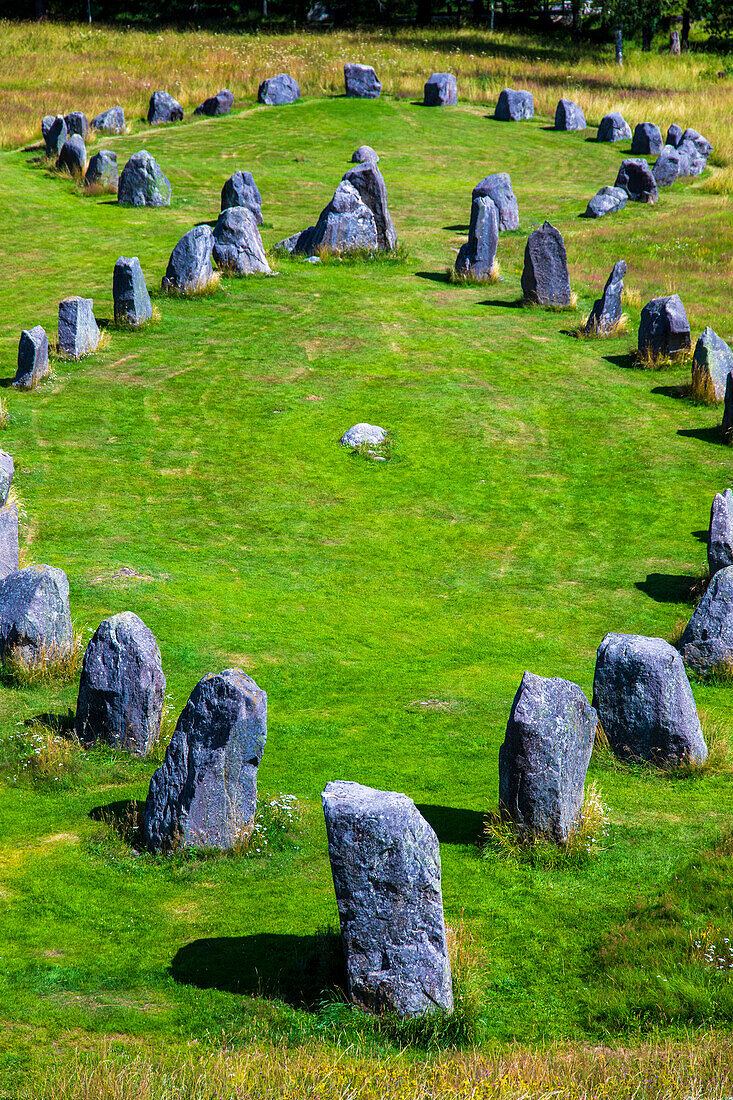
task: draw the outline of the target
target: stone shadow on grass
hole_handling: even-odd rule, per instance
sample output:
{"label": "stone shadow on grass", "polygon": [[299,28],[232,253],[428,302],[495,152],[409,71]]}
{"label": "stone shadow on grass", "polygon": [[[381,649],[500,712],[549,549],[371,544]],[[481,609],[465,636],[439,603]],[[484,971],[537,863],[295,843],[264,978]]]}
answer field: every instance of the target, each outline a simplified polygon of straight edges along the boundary
{"label": "stone shadow on grass", "polygon": [[635,365],[632,356],[627,353],[625,354],[609,355],[601,357],[607,362],[614,366],[618,366],[624,369],[634,369]]}
{"label": "stone shadow on grass", "polygon": [[421,271],[415,273],[417,277],[430,281],[442,283],[449,283],[449,278],[446,272],[429,272]]}
{"label": "stone shadow on grass", "polygon": [[91,820],[102,822],[112,828],[125,843],[136,849],[143,847],[142,835],[141,830],[145,800],[141,799],[125,799],[92,808],[88,815]]}
{"label": "stone shadow on grass", "polygon": [[55,733],[63,736],[73,733],[75,724],[75,711],[70,708],[65,712],[60,713],[52,712],[44,712],[33,716],[29,722],[36,722]]}
{"label": "stone shadow on grass", "polygon": [[695,530],[691,532],[692,536],[699,541],[707,545],[709,540],[709,532],[706,528],[706,530]]}
{"label": "stone shadow on grass", "polygon": [[477,303],[480,305],[511,309],[527,308],[528,304],[522,296],[510,300],[490,299]]}
{"label": "stone shadow on grass", "polygon": [[649,596],[656,602],[667,603],[691,603],[699,593],[700,583],[700,578],[688,574],[680,575],[657,573],[649,573],[645,580],[635,582],[635,587]]}
{"label": "stone shadow on grass", "polygon": [[204,989],[215,989],[230,993],[276,997],[295,1007],[315,1009],[329,991],[345,988],[346,975],[340,935],[329,929],[312,935],[261,933],[238,937],[219,937],[198,939],[181,947],[172,960],[169,972],[177,983]]}
{"label": "stone shadow on grass", "polygon": [[684,429],[678,429],[677,434],[680,436],[698,439],[702,441],[725,446],[720,425],[715,425],[711,427]]}
{"label": "stone shadow on grass", "polygon": [[471,846],[476,844],[482,835],[485,814],[481,811],[469,810],[430,804],[417,804],[416,808],[428,822],[434,830],[440,842],[444,844],[464,845]]}
{"label": "stone shadow on grass", "polygon": [[468,233],[470,228],[469,224],[458,224],[456,225],[451,225],[442,227],[444,231],[457,232],[464,233]]}
{"label": "stone shadow on grass", "polygon": [[654,394],[670,397],[674,399],[684,399],[692,397],[692,388],[689,382],[670,385],[662,385],[654,387],[651,392]]}

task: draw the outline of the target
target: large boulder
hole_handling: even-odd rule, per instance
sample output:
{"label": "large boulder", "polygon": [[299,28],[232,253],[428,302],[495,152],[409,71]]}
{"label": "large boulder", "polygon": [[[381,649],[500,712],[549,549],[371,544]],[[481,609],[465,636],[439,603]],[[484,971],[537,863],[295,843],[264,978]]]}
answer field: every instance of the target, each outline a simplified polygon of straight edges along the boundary
{"label": "large boulder", "polygon": [[237,275],[247,275],[259,272],[269,274],[271,269],[268,264],[255,218],[250,210],[243,206],[233,206],[222,211],[214,229],[213,259],[218,268]]}
{"label": "large boulder", "polygon": [[602,117],[597,132],[596,140],[599,142],[614,142],[622,140],[631,139],[632,135],[631,128],[622,116],[620,112],[611,112]]}
{"label": "large boulder", "polygon": [[298,242],[295,251],[312,255],[321,250],[338,254],[353,251],[376,251],[378,247],[378,234],[373,212],[362,200],[356,188],[345,178],[339,185],[331,201],[321,214],[312,235],[305,234],[306,239]]}
{"label": "large boulder", "polygon": [[18,507],[14,504],[0,507],[0,580],[19,570],[19,540]]}
{"label": "large boulder", "polygon": [[455,271],[460,276],[480,280],[485,280],[492,276],[495,264],[499,233],[498,213],[495,204],[488,195],[473,198],[472,203],[468,242],[462,246],[458,253],[455,263]]}
{"label": "large boulder", "polygon": [[546,678],[525,672],[513,702],[503,743],[499,752],[499,804],[503,819],[512,821],[525,839],[545,839],[564,844],[579,824],[584,795],[584,783],[592,751],[598,716],[580,689],[575,684],[560,678]]}
{"label": "large boulder", "polygon": [[377,447],[381,445],[386,440],[387,434],[386,430],[379,426],[369,424],[365,422],[361,422],[354,425],[342,435],[340,441],[341,445],[354,448],[366,444],[370,446]]}
{"label": "large boulder", "polygon": [[604,216],[609,213],[617,212],[626,206],[628,199],[628,194],[624,188],[604,186],[589,201],[584,216],[588,218],[596,218]]}
{"label": "large boulder", "polygon": [[83,138],[78,134],[74,134],[65,141],[60,151],[57,163],[57,167],[68,172],[74,176],[83,176],[86,165],[86,148]]}
{"label": "large boulder", "polygon": [[73,633],[70,610],[68,580],[63,570],[45,565],[34,565],[11,573],[0,582],[0,659],[4,661],[12,656],[30,663],[68,655],[73,647]]}
{"label": "large boulder", "polygon": [[708,534],[707,557],[709,572],[712,576],[722,569],[733,565],[733,490],[727,489],[721,494],[716,494],[712,503]]}
{"label": "large boulder", "polygon": [[626,759],[648,760],[663,766],[687,762],[705,762],[707,751],[694,700],[681,657],[675,648],[661,638],[608,633],[598,648],[594,679],[593,704],[610,746],[615,754]]}
{"label": "large boulder", "polygon": [[93,300],[75,296],[63,300],[59,305],[58,320],[58,332],[59,350],[69,359],[79,359],[96,351],[102,337],[93,312]]}
{"label": "large boulder", "polygon": [[482,179],[474,188],[472,194],[472,200],[482,196],[489,196],[497,208],[499,232],[519,229],[519,215],[517,198],[513,191],[510,177],[508,173],[494,173]]}
{"label": "large boulder", "polygon": [[300,88],[296,81],[287,74],[281,73],[262,82],[258,90],[258,101],[268,106],[289,104],[294,102],[300,98]]}
{"label": "large boulder", "polygon": [[42,122],[42,131],[45,144],[45,153],[48,158],[57,159],[65,142],[67,141],[68,136],[68,132],[64,116],[58,115],[56,116],[45,116]]}
{"label": "large boulder", "polygon": [[424,86],[424,105],[436,107],[447,106],[453,106],[457,104],[457,81],[455,75],[451,73],[433,73]]}
{"label": "large boulder", "polygon": [[143,272],[138,257],[119,257],[115,264],[113,275],[114,322],[136,328],[152,318],[152,307]]}
{"label": "large boulder", "polygon": [[532,92],[524,90],[516,90],[509,88],[504,88],[500,94],[495,109],[494,118],[503,121],[519,121],[534,118],[534,104]]}
{"label": "large boulder", "polygon": [[388,207],[386,185],[381,172],[375,163],[370,161],[359,165],[347,171],[342,179],[351,184],[357,191],[362,201],[371,211],[374,216],[377,234],[377,249],[382,250],[394,250],[397,244],[397,237]]}
{"label": "large boulder", "polygon": [[83,112],[76,111],[65,114],[65,121],[67,128],[67,132],[69,136],[76,134],[80,135],[85,142],[88,138],[90,133],[90,124],[88,118]]}
{"label": "large boulder", "polygon": [[697,341],[694,351],[692,365],[692,386],[695,393],[708,399],[720,402],[724,400],[728,375],[733,371],[733,351],[727,343],[715,333],[712,328],[706,327]]}
{"label": "large boulder", "polygon": [[623,260],[616,263],[606,283],[601,298],[595,301],[585,327],[586,334],[610,335],[615,331],[621,319],[622,311],[623,280],[627,270],[627,264]]}
{"label": "large boulder", "polygon": [[0,449],[0,507],[4,507],[7,502],[14,475],[14,460],[10,454]]}
{"label": "large boulder", "polygon": [[162,290],[183,293],[192,293],[205,289],[213,279],[212,256],[214,241],[212,230],[208,224],[199,224],[189,231],[180,239],[172,251],[162,283]]}
{"label": "large boulder", "polygon": [[546,220],[542,226],[534,231],[528,238],[524,255],[524,265],[521,280],[524,299],[544,305],[563,307],[571,304],[571,292],[565,245],[561,233]]}
{"label": "large boulder", "polygon": [[231,207],[246,207],[253,215],[258,226],[264,222],[261,209],[262,199],[259,190],[251,173],[247,171],[237,171],[226,181],[222,189],[220,210],[224,210]]}
{"label": "large boulder", "polygon": [[577,131],[586,129],[586,120],[582,109],[573,101],[567,98],[561,98],[557,104],[555,116],[555,129],[559,131]]}
{"label": "large boulder", "polygon": [[670,145],[665,145],[659,154],[652,171],[657,187],[669,187],[673,185],[679,175],[681,158],[678,150]]}
{"label": "large boulder", "polygon": [[677,147],[680,155],[680,168],[679,175],[684,176],[699,176],[707,165],[707,161],[712,151],[712,144],[695,130],[689,128],[684,131]]}
{"label": "large boulder", "polygon": [[686,627],[679,643],[679,648],[686,665],[702,675],[715,671],[719,666],[733,663],[733,564],[716,572]]}
{"label": "large boulder", "polygon": [[166,683],[162,667],[160,651],[154,635],[136,614],[127,611],[116,614],[102,622],[90,640],[84,655],[76,709],[75,732],[80,742],[88,746],[100,741],[141,757],[145,757],[159,738]]}
{"label": "large boulder", "polygon": [[378,98],[381,92],[382,86],[372,66],[356,63],[346,63],[344,67],[345,93],[347,97],[362,98]]}
{"label": "large boulder", "polygon": [[118,190],[118,202],[122,205],[139,206],[170,206],[171,186],[157,161],[145,150],[141,150],[129,158],[120,175]]}
{"label": "large boulder", "polygon": [[679,295],[675,294],[669,296],[652,299],[642,309],[638,334],[638,352],[654,356],[669,357],[683,354],[690,350],[691,345],[690,328],[685,309]]}
{"label": "large boulder", "polygon": [[31,389],[50,372],[48,339],[45,330],[39,325],[30,330],[23,330],[19,341],[17,363],[17,370],[13,382],[14,387],[25,389]]}
{"label": "large boulder", "polygon": [[358,164],[372,162],[377,163],[380,159],[377,153],[371,146],[365,145],[361,145],[352,153],[351,161]]}
{"label": "large boulder", "polygon": [[614,186],[624,189],[632,201],[641,202],[652,204],[658,201],[658,188],[651,168],[646,160],[642,158],[629,158],[622,161]]}
{"label": "large boulder", "polygon": [[91,129],[108,134],[117,134],[124,133],[126,129],[126,125],[124,111],[121,106],[114,106],[92,118],[90,125]]}
{"label": "large boulder", "polygon": [[87,187],[95,186],[113,192],[117,191],[119,183],[119,174],[116,152],[108,150],[101,150],[90,158],[85,175],[85,183]]}
{"label": "large boulder", "polygon": [[257,791],[257,771],[264,751],[267,734],[267,696],[248,675],[236,668],[206,676],[196,685],[178,721],[162,765],[153,773],[144,809],[143,832],[146,845],[152,852],[164,852],[176,848],[231,849],[250,835],[254,825]]}
{"label": "large boulder", "polygon": [[183,119],[184,112],[180,103],[165,90],[157,90],[150,97],[147,115],[147,122],[153,125],[177,122]]}
{"label": "large boulder", "polygon": [[660,153],[663,147],[662,135],[658,126],[652,123],[640,123],[635,127],[632,140],[631,151],[633,154],[648,155],[655,155]]}
{"label": "large boulder", "polygon": [[332,874],[339,912],[349,999],[359,1007],[375,1013],[392,1012],[403,1018],[453,1009],[453,995],[442,900],[440,851],[436,834],[406,794],[376,790],[357,783],[340,781],[327,784],[322,796]]}
{"label": "large boulder", "polygon": [[233,106],[234,98],[233,94],[227,89],[222,89],[214,96],[208,98],[194,110],[194,115],[203,115],[211,117],[227,115]]}

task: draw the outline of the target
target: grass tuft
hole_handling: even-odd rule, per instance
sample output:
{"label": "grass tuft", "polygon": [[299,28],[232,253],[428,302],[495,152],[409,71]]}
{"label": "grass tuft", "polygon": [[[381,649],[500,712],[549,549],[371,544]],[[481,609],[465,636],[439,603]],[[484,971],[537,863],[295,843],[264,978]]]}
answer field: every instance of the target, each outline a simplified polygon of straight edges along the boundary
{"label": "grass tuft", "polygon": [[639,369],[649,371],[656,371],[672,367],[691,363],[692,357],[691,349],[683,350],[677,353],[660,352],[650,348],[642,349],[635,347],[629,347],[629,355],[634,365]]}
{"label": "grass tuft", "polygon": [[499,262],[495,261],[491,271],[488,275],[482,277],[478,277],[468,273],[460,273],[456,271],[455,267],[448,267],[446,270],[447,281],[452,285],[461,286],[481,286],[494,285],[501,281],[501,268]]}
{"label": "grass tuft", "polygon": [[33,687],[58,683],[67,683],[76,679],[80,672],[84,652],[80,634],[74,633],[71,646],[67,649],[44,644],[38,653],[29,658],[23,653],[21,647],[10,648],[3,658],[3,678],[18,686]]}
{"label": "grass tuft", "polygon": [[577,825],[564,844],[558,844],[543,836],[529,836],[512,822],[503,820],[501,814],[494,812],[487,814],[483,832],[484,841],[482,847],[484,858],[495,855],[504,860],[548,868],[561,868],[582,865],[601,850],[599,842],[606,832],[607,811],[595,782],[587,783],[581,814]]}
{"label": "grass tuft", "polygon": [[10,740],[11,744],[5,746],[5,752],[11,751],[15,758],[11,781],[16,783],[25,781],[40,787],[68,787],[78,775],[82,766],[84,752],[73,731],[67,732],[34,719],[29,721]]}
{"label": "grass tuft", "polygon": [[160,289],[163,297],[175,298],[186,300],[211,299],[225,292],[221,284],[221,275],[220,271],[214,271],[210,279],[205,284],[194,287],[183,289],[171,286]]}
{"label": "grass tuft", "polygon": [[609,329],[600,329],[596,323],[589,330],[587,327],[589,318],[573,327],[569,333],[579,339],[598,339],[615,338],[627,335],[629,330],[629,320],[628,315],[622,314],[617,323]]}

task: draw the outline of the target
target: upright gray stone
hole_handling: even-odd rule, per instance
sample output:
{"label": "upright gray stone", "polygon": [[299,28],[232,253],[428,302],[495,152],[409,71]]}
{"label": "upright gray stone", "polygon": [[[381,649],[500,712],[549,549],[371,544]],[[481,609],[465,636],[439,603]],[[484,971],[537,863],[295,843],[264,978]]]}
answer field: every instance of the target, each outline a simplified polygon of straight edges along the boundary
{"label": "upright gray stone", "polygon": [[585,327],[586,334],[610,335],[615,331],[621,319],[622,311],[623,280],[627,270],[626,261],[617,261],[606,283],[601,298],[595,301]]}
{"label": "upright gray stone", "polygon": [[382,250],[394,250],[397,244],[397,237],[388,207],[386,184],[381,172],[375,163],[370,161],[359,165],[347,171],[342,178],[355,188],[364,204],[369,208],[374,216],[377,234],[377,249]]}
{"label": "upright gray stone", "polygon": [[378,98],[381,92],[382,86],[372,66],[356,63],[346,63],[344,67],[345,93],[347,97],[358,98],[367,98],[371,99]]}
{"label": "upright gray stone", "polygon": [[678,124],[672,123],[667,132],[665,144],[669,145],[675,148],[678,147],[682,139],[683,130]]}
{"label": "upright gray stone", "polygon": [[236,668],[205,676],[196,686],[179,718],[163,763],[152,776],[144,810],[143,831],[146,845],[152,852],[164,852],[178,847],[230,849],[250,835],[254,824],[257,792],[257,771],[264,751],[267,734],[267,696],[248,675]]}
{"label": "upright gray stone", "polygon": [[130,157],[120,175],[118,190],[118,200],[119,204],[138,207],[145,206],[157,207],[170,205],[171,193],[171,185],[156,160],[144,149]]}
{"label": "upright gray stone", "polygon": [[655,155],[660,153],[663,147],[663,142],[661,133],[659,127],[652,123],[640,123],[635,127],[632,140],[631,151],[633,154],[648,155]]}
{"label": "upright gray stone", "polygon": [[644,306],[641,313],[638,335],[638,348],[640,352],[662,357],[679,355],[691,350],[690,328],[684,306],[678,294],[653,299]]}
{"label": "upright gray stone", "polygon": [[213,259],[218,268],[237,275],[247,275],[259,272],[269,274],[271,269],[268,264],[255,218],[250,210],[244,206],[233,206],[222,211],[214,229]]}
{"label": "upright gray stone", "polygon": [[407,795],[373,789],[357,783],[338,781],[327,784],[322,796],[332,874],[339,913],[349,998],[359,1007],[375,1013],[387,1011],[404,1018],[453,1009],[452,983],[442,902],[440,853],[437,836]]}
{"label": "upright gray stone", "polygon": [[630,127],[623,117],[620,112],[611,112],[602,117],[598,128],[596,140],[599,142],[614,142],[633,138]]}
{"label": "upright gray stone", "polygon": [[457,81],[455,75],[451,73],[433,73],[424,86],[424,105],[434,107],[453,106],[457,105]]}
{"label": "upright gray stone", "polygon": [[512,821],[525,839],[543,838],[564,844],[578,825],[583,803],[585,778],[592,751],[597,721],[596,713],[578,686],[563,679],[541,677],[526,671],[513,701],[504,741],[499,752],[499,804],[503,819]]}
{"label": "upright gray stone", "polygon": [[49,346],[45,330],[39,325],[30,330],[22,330],[18,350],[17,369],[13,384],[16,388],[31,389],[50,373],[49,356]]}
{"label": "upright gray stone", "polygon": [[367,145],[361,145],[353,152],[351,159],[352,163],[366,163],[370,162],[377,163],[380,158],[374,149]]}
{"label": "upright gray stone", "polygon": [[234,99],[233,95],[227,88],[219,91],[216,95],[208,98],[194,110],[194,115],[202,115],[213,117],[227,115],[233,106]]}
{"label": "upright gray stone", "polygon": [[43,121],[42,127],[45,144],[45,151],[48,158],[57,159],[65,142],[67,141],[68,133],[64,116],[59,115],[54,117],[50,116],[46,116]]}
{"label": "upright gray stone", "polygon": [[143,272],[138,257],[121,257],[116,261],[113,273],[113,294],[115,323],[137,327],[152,318],[152,307]]}
{"label": "upright gray stone", "polygon": [[611,748],[616,755],[624,759],[648,760],[662,766],[691,762],[703,763],[708,755],[693,696],[681,657],[675,648],[661,638],[608,633],[598,648],[594,680],[593,704]]}
{"label": "upright gray stone", "polygon": [[0,581],[0,659],[4,661],[10,656],[16,656],[28,662],[68,655],[73,648],[73,633],[69,603],[69,589],[68,580],[63,570],[45,565],[33,565],[12,573]]}
{"label": "upright gray stone", "polygon": [[49,132],[57,116],[51,115],[47,115],[42,118],[41,125],[42,136],[45,144]]}
{"label": "upright gray stone", "polygon": [[101,742],[142,757],[147,755],[159,737],[166,683],[162,667],[160,651],[154,635],[136,614],[127,611],[116,614],[102,622],[90,640],[84,655],[76,709],[75,732],[80,742],[87,746]]}
{"label": "upright gray stone", "polygon": [[721,428],[721,434],[725,443],[729,444],[733,443],[733,373],[728,375],[726,383],[723,418]]}
{"label": "upright gray stone", "polygon": [[609,213],[617,212],[625,207],[629,196],[624,188],[604,186],[589,201],[584,216],[588,218],[596,218],[604,216]]}
{"label": "upright gray stone", "polygon": [[207,288],[213,277],[213,271],[211,262],[214,239],[212,231],[207,223],[196,226],[182,237],[172,251],[162,285],[163,290],[190,293]]}
{"label": "upright gray stone", "polygon": [[460,276],[480,280],[490,278],[494,269],[499,233],[498,213],[495,204],[488,195],[474,197],[472,203],[468,242],[462,246],[458,253],[455,263],[455,271]]}
{"label": "upright gray stone", "polygon": [[184,112],[180,103],[166,91],[160,90],[151,94],[147,115],[148,124],[162,124],[182,121]]}
{"label": "upright gray stone", "polygon": [[386,430],[379,426],[369,424],[365,422],[361,422],[352,426],[348,431],[344,433],[340,440],[341,445],[354,448],[366,444],[370,446],[377,447],[381,445],[386,440],[387,434]]}
{"label": "upright gray stone", "polygon": [[0,449],[0,507],[4,507],[7,501],[14,475],[14,460],[10,454]]}
{"label": "upright gray stone", "polygon": [[224,210],[231,207],[246,207],[253,215],[258,226],[264,222],[261,209],[262,199],[259,190],[251,173],[247,171],[237,171],[226,181],[222,189],[220,210]]}
{"label": "upright gray stone", "polygon": [[119,184],[119,174],[116,152],[108,150],[101,150],[90,158],[85,177],[85,183],[87,187],[95,186],[103,188],[111,192],[116,192]]}
{"label": "upright gray stone", "polygon": [[126,125],[123,107],[118,105],[108,109],[93,118],[90,123],[91,129],[108,134],[115,134],[124,133],[126,129]]}
{"label": "upright gray stone", "polygon": [[641,158],[631,158],[623,160],[614,185],[625,190],[632,201],[641,202],[652,204],[658,201],[658,188],[652,171],[647,161]]}
{"label": "upright gray stone", "polygon": [[733,564],[716,572],[686,627],[679,644],[679,648],[686,665],[701,675],[709,674],[722,664],[733,663]]}
{"label": "upright gray stone", "polygon": [[79,359],[94,352],[98,347],[101,336],[93,311],[93,300],[74,296],[62,301],[59,305],[58,321],[59,349],[68,359]]}
{"label": "upright gray stone", "polygon": [[331,201],[321,214],[312,234],[303,235],[306,239],[298,241],[295,251],[313,254],[321,250],[338,254],[353,251],[375,251],[380,247],[374,213],[362,200],[357,189],[345,178],[339,185]]}
{"label": "upright gray stone", "polygon": [[281,73],[262,82],[258,90],[258,101],[269,106],[291,104],[300,98],[301,93],[298,83],[287,74]]}
{"label": "upright gray stone", "polygon": [[19,539],[18,512],[17,505],[4,505],[0,510],[0,580],[19,570]]}
{"label": "upright gray stone", "polygon": [[534,118],[534,106],[533,95],[529,91],[506,88],[501,91],[494,113],[495,119],[503,121],[519,121]]}
{"label": "upright gray stone", "polygon": [[521,281],[524,299],[544,305],[564,307],[571,304],[571,292],[565,245],[561,233],[546,220],[542,226],[534,231],[528,238],[524,255],[524,265]]}
{"label": "upright gray stone", "polygon": [[708,534],[707,557],[709,572],[711,576],[720,570],[733,565],[733,490],[727,489],[721,494],[716,494],[712,503]]}
{"label": "upright gray stone", "polygon": [[652,171],[657,187],[669,187],[673,185],[679,174],[681,158],[678,150],[670,145],[665,145],[658,156]]}
{"label": "upright gray stone", "polygon": [[695,130],[688,128],[682,135],[678,148],[680,156],[680,176],[699,176],[707,165],[707,161],[712,151],[712,144]]}
{"label": "upright gray stone", "polygon": [[719,402],[724,400],[728,375],[733,371],[733,352],[727,343],[716,334],[710,327],[705,327],[695,346],[692,365],[692,381],[693,391],[697,394]]}
{"label": "upright gray stone", "polygon": [[472,194],[472,200],[482,196],[489,196],[497,208],[499,231],[511,231],[519,228],[519,215],[517,198],[513,191],[510,177],[508,173],[494,173],[484,178],[474,188]]}
{"label": "upright gray stone", "polygon": [[76,134],[80,135],[85,142],[88,138],[90,133],[90,124],[88,118],[83,112],[78,111],[74,111],[65,115],[65,121],[67,128],[67,132],[69,136]]}
{"label": "upright gray stone", "polygon": [[578,105],[571,100],[566,98],[561,98],[557,104],[555,116],[555,129],[559,131],[578,131],[586,129],[586,120],[583,111]]}
{"label": "upright gray stone", "polygon": [[57,167],[68,172],[75,177],[84,175],[86,164],[86,148],[83,138],[77,134],[73,134],[62,146],[57,162]]}

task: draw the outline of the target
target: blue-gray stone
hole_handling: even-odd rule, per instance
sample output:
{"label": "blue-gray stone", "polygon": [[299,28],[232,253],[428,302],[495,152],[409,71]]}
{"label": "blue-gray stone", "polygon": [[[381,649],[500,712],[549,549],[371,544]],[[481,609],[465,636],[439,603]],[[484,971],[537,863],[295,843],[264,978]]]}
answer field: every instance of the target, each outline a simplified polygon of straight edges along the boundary
{"label": "blue-gray stone", "polygon": [[585,327],[586,333],[606,335],[613,333],[620,321],[622,313],[623,280],[627,270],[627,264],[623,260],[616,263],[605,285],[602,296],[595,301]]}
{"label": "blue-gray stone", "polygon": [[510,176],[506,173],[494,173],[484,178],[474,188],[472,194],[472,200],[481,196],[487,196],[491,198],[497,208],[499,232],[515,230],[519,227],[519,215],[517,198],[513,191]]}
{"label": "blue-gray stone", "polygon": [[567,98],[561,98],[557,104],[555,116],[555,129],[559,131],[578,131],[586,129],[586,120],[582,109],[573,101]]}
{"label": "blue-gray stone", "polygon": [[83,138],[77,134],[73,134],[62,146],[57,162],[57,167],[66,171],[75,176],[83,176],[86,164],[86,148]]}
{"label": "blue-gray stone", "polygon": [[246,207],[253,215],[258,226],[264,222],[261,209],[262,199],[259,190],[251,173],[247,171],[236,171],[224,184],[221,194],[221,210],[239,206]]}
{"label": "blue-gray stone", "polygon": [[233,105],[234,96],[227,88],[219,91],[216,95],[208,98],[194,110],[194,115],[204,115],[212,117],[225,115],[229,113]]}
{"label": "blue-gray stone", "polygon": [[630,200],[652,204],[656,202],[658,198],[657,184],[652,171],[647,161],[641,158],[628,158],[622,162],[614,185],[625,190]]}
{"label": "blue-gray stone", "polygon": [[348,170],[342,178],[355,188],[364,204],[370,209],[374,217],[377,234],[377,249],[382,250],[394,250],[397,244],[397,237],[388,207],[386,184],[381,172],[374,161],[368,161]]}
{"label": "blue-gray stone", "polygon": [[93,300],[75,296],[64,300],[59,304],[58,321],[58,334],[59,350],[69,359],[79,359],[95,351],[100,343],[101,335],[93,311]]}
{"label": "blue-gray stone", "polygon": [[716,494],[712,503],[708,534],[707,557],[709,572],[711,576],[720,570],[733,565],[733,490],[727,489],[721,494]]}
{"label": "blue-gray stone", "polygon": [[727,343],[715,333],[711,327],[705,327],[695,346],[692,365],[692,378],[693,390],[699,394],[706,394],[708,398],[720,402],[724,400],[727,378],[733,370],[733,351]]}
{"label": "blue-gray stone", "polygon": [[679,150],[670,145],[665,145],[658,156],[653,169],[653,174],[657,187],[669,187],[673,185],[679,174],[681,159]]}
{"label": "blue-gray stone", "polygon": [[499,234],[498,212],[495,204],[487,194],[472,199],[471,213],[468,242],[462,246],[458,253],[455,263],[455,270],[458,275],[480,280],[489,278],[492,274],[496,258]]}
{"label": "blue-gray stone", "polygon": [[123,107],[118,105],[108,109],[93,118],[90,123],[91,129],[108,134],[115,134],[124,133],[126,129],[126,125]]}
{"label": "blue-gray stone", "polygon": [[354,425],[344,433],[340,440],[341,445],[354,448],[366,444],[376,447],[380,446],[385,440],[387,436],[386,430],[381,427],[363,422]]}
{"label": "blue-gray stone", "polygon": [[64,116],[59,115],[57,116],[45,116],[42,122],[42,129],[45,145],[46,156],[57,160],[62,148],[68,137],[68,133]]}
{"label": "blue-gray stone", "polygon": [[5,506],[12,483],[14,474],[14,460],[10,454],[0,449],[0,508]]}
{"label": "blue-gray stone", "polygon": [[49,348],[47,336],[44,329],[39,325],[30,330],[23,330],[19,342],[18,352],[17,369],[13,384],[16,388],[33,389],[37,383],[48,375],[50,370],[49,359]]}
{"label": "blue-gray stone", "polygon": [[534,118],[534,102],[532,93],[526,90],[517,90],[506,88],[501,91],[495,109],[494,118],[503,121],[519,121]]}
{"label": "blue-gray stone", "polygon": [[368,98],[373,99],[379,97],[382,87],[372,66],[356,63],[345,63],[344,68],[345,92],[347,97],[358,98]]}
{"label": "blue-gray stone", "polygon": [[662,135],[658,126],[652,123],[640,123],[635,127],[632,140],[631,151],[633,154],[650,155],[655,155],[660,153],[663,147]]}
{"label": "blue-gray stone", "polygon": [[297,82],[287,74],[282,73],[265,80],[260,84],[258,91],[258,101],[269,106],[291,104],[300,98],[300,88]]}
{"label": "blue-gray stone", "polygon": [[675,356],[688,351],[691,347],[690,328],[685,309],[679,295],[675,294],[670,296],[653,299],[644,306],[641,313],[638,335],[638,348],[640,352],[661,356]]}
{"label": "blue-gray stone", "polygon": [[597,218],[621,210],[627,205],[628,195],[625,189],[618,187],[603,186],[589,201],[584,216],[590,218]]}
{"label": "blue-gray stone", "polygon": [[17,656],[28,662],[70,654],[73,646],[73,633],[69,603],[69,589],[68,580],[63,570],[43,564],[28,567],[11,573],[0,582],[0,659],[5,660],[10,656]]}
{"label": "blue-gray stone", "polygon": [[720,665],[733,663],[733,564],[716,572],[686,627],[679,644],[679,648],[685,664],[699,674],[704,675],[716,670]]}
{"label": "blue-gray stone", "polygon": [[255,218],[250,210],[244,206],[233,206],[222,210],[214,229],[213,259],[219,269],[238,275],[246,275],[256,273],[270,273],[270,268],[268,264]]}
{"label": "blue-gray stone", "polygon": [[161,124],[177,122],[183,120],[183,109],[180,103],[166,91],[160,90],[151,94],[147,115],[148,124]]}
{"label": "blue-gray stone", "polygon": [[424,86],[424,105],[437,107],[446,106],[453,106],[457,104],[457,81],[455,75],[451,73],[433,73]]}
{"label": "blue-gray stone", "polygon": [[19,570],[19,539],[18,512],[17,505],[5,505],[0,508],[0,580]]}
{"label": "blue-gray stone", "polygon": [[680,156],[680,166],[679,175],[684,176],[699,176],[707,165],[707,161],[712,151],[712,144],[695,130],[688,128],[683,133],[677,148]]}
{"label": "blue-gray stone", "polygon": [[546,220],[542,226],[534,231],[528,238],[524,255],[524,265],[521,281],[524,299],[544,305],[565,307],[571,304],[571,292],[565,245],[561,233]]}
{"label": "blue-gray stone", "polygon": [[111,192],[116,192],[119,184],[119,174],[116,152],[109,150],[101,150],[90,158],[85,175],[85,184],[89,187],[94,186],[101,187]]}
{"label": "blue-gray stone", "polygon": [[683,130],[678,124],[672,123],[668,129],[665,144],[670,145],[675,148],[678,147],[682,139]]}
{"label": "blue-gray stone", "polygon": [[78,111],[74,111],[65,115],[65,119],[68,135],[78,134],[86,141],[89,136],[90,130],[90,124],[88,118],[83,112]]}
{"label": "blue-gray stone", "polygon": [[189,293],[204,289],[212,281],[213,271],[211,260],[214,240],[211,228],[206,223],[196,226],[182,237],[176,245],[171,254],[165,275],[162,280],[162,290]]}
{"label": "blue-gray stone", "polygon": [[171,185],[156,160],[144,149],[130,157],[120,175],[118,189],[118,202],[122,205],[139,207],[144,206],[170,206],[171,192]]}
{"label": "blue-gray stone", "polygon": [[[366,250],[378,250],[378,237],[374,215],[371,210],[363,201],[353,185],[346,180],[342,180],[331,201],[321,214],[308,247],[310,254],[321,250],[337,253]],[[303,251],[299,240],[296,251]]]}
{"label": "blue-gray stone", "polygon": [[137,327],[152,318],[152,307],[143,272],[138,257],[121,257],[116,261],[113,273],[113,289],[114,315],[116,323]]}
{"label": "blue-gray stone", "polygon": [[631,128],[622,116],[620,112],[610,112],[602,118],[598,128],[596,139],[599,142],[614,142],[627,139],[631,139],[632,135]]}
{"label": "blue-gray stone", "polygon": [[723,441],[728,444],[733,443],[733,372],[727,376],[724,400],[724,409],[721,430]]}
{"label": "blue-gray stone", "polygon": [[352,163],[366,163],[370,162],[377,163],[380,158],[374,149],[367,145],[362,145],[353,152],[351,159]]}

